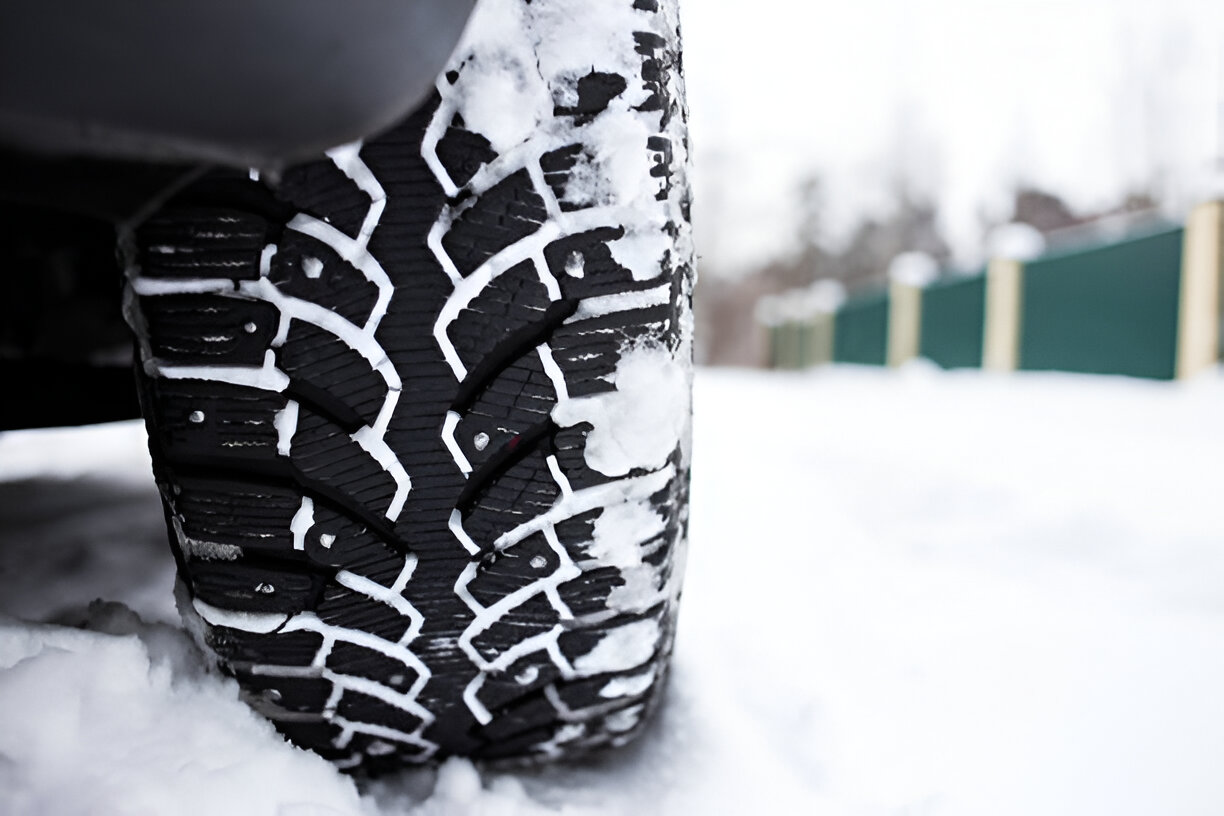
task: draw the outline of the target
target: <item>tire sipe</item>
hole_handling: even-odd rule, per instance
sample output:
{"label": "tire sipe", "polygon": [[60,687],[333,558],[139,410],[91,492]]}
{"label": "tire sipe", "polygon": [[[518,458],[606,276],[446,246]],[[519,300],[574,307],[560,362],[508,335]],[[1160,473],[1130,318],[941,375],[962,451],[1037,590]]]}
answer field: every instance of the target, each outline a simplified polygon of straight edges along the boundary
{"label": "tire sipe", "polygon": [[215,170],[121,237],[127,264],[126,314],[141,344],[140,393],[180,580],[180,603],[190,628],[257,709],[290,739],[349,768],[382,769],[454,754],[486,758],[558,758],[628,741],[640,730],[659,695],[672,645],[686,541],[691,377],[691,262],[684,102],[675,0],[482,0],[432,99],[391,131],[270,177]]}

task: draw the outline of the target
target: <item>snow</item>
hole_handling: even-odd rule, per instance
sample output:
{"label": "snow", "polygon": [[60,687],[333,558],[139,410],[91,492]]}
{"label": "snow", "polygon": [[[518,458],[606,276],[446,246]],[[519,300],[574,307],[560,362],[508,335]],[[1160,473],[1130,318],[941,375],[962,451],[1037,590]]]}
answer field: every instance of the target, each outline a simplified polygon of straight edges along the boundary
{"label": "snow", "polygon": [[647,501],[622,503],[608,508],[594,521],[593,542],[588,552],[603,565],[625,568],[641,565],[641,552],[636,542],[647,541],[665,531],[665,521]]}
{"label": "snow", "polygon": [[655,652],[659,642],[660,634],[658,622],[652,619],[647,619],[609,630],[590,652],[581,656],[574,661],[574,668],[584,675],[592,675],[629,670],[645,664]]}
{"label": "snow", "polygon": [[937,261],[930,255],[923,252],[912,251],[898,254],[891,262],[888,271],[888,277],[890,281],[907,286],[921,288],[933,282],[939,276],[939,267]]}
{"label": "snow", "polygon": [[636,282],[659,277],[663,270],[662,261],[666,254],[672,250],[672,239],[664,229],[653,232],[646,231],[635,234],[629,234],[608,243],[613,259],[618,265],[631,271]]}
{"label": "snow", "polygon": [[776,295],[761,296],[756,305],[755,314],[758,321],[767,326],[776,326],[789,321],[800,321],[809,320],[819,315],[829,315],[837,311],[846,300],[846,289],[840,281],[825,279],[814,282],[806,287],[795,289]]}
{"label": "snow", "polygon": [[553,409],[552,418],[562,427],[571,427],[587,421],[594,427],[588,433],[584,455],[588,466],[606,476],[623,476],[638,468],[655,470],[663,467],[688,431],[689,378],[682,363],[668,349],[650,344],[644,344],[627,350],[620,358],[613,379],[617,390],[595,395],[561,400]]}
{"label": "snow", "polygon": [[457,52],[488,39],[488,32],[519,32],[520,36],[514,37],[504,34],[498,37],[498,48],[481,49],[464,67],[456,86],[461,102],[456,111],[473,131],[487,135],[495,152],[503,153],[528,138],[551,113],[552,100],[547,87],[541,82],[530,35],[526,28],[523,10],[511,3],[484,3],[479,14],[474,14]]}
{"label": "snow", "polygon": [[70,627],[9,623],[0,624],[0,698],[5,704],[0,715],[0,812],[17,816],[24,814],[173,813],[189,814],[244,813],[317,814],[361,812],[357,790],[315,755],[281,745],[270,724],[260,721],[237,699],[235,683],[204,671],[201,657],[182,629],[143,623],[123,606],[97,604],[86,614],[92,632]]}
{"label": "snow", "polygon": [[278,410],[274,416],[274,426],[276,430],[278,439],[277,448],[279,455],[287,457],[291,455],[292,439],[296,432],[298,424],[300,411],[299,403],[295,400],[288,400],[283,409]]}
{"label": "snow", "polygon": [[1045,251],[1046,241],[1040,232],[1031,226],[1023,223],[1010,223],[994,228],[987,237],[987,251],[990,258],[1020,261],[1029,261],[1038,257]]}
{"label": "snow", "polygon": [[[522,771],[477,767],[463,760],[359,785],[285,743],[239,701],[235,684],[207,670],[172,609],[172,566],[140,429],[132,424],[0,435],[0,777],[0,812],[7,814],[547,814],[816,813],[853,816],[888,814],[1217,814],[1224,811],[1224,697],[1224,522],[1218,502],[1224,378],[1216,373],[1183,385],[1061,375],[947,374],[920,363],[895,372],[840,367],[804,374],[703,371],[697,376],[691,557],[668,694],[643,738],[629,748],[575,765]],[[621,636],[645,643],[646,631]]]}
{"label": "snow", "polygon": [[[449,65],[453,73],[439,82],[443,103],[422,152],[444,187],[452,194],[458,191],[433,149],[443,129],[457,114],[467,129],[485,137],[504,162],[518,154],[540,155],[571,144],[582,144],[559,201],[581,207],[620,207],[625,234],[611,246],[616,260],[640,281],[660,277],[666,251],[687,255],[691,250],[687,233],[678,241],[662,232],[673,216],[686,185],[676,184],[661,199],[656,156],[641,149],[660,129],[661,114],[639,112],[652,93],[642,74],[642,59],[627,31],[649,31],[667,37],[674,22],[668,13],[649,13],[627,4],[616,9],[595,0],[539,0],[529,6],[510,0],[487,0],[476,7]],[[573,106],[579,102],[578,82],[593,72],[622,76],[627,85],[592,122],[574,122],[554,115],[554,108]],[[686,167],[686,146],[679,117],[663,129],[671,138],[671,164]],[[499,177],[491,165],[476,174],[467,186],[480,190]],[[551,218],[564,225],[573,220],[557,207]],[[578,277],[583,271],[580,262],[567,264],[567,272]],[[538,178],[547,206],[551,197],[540,172]]]}

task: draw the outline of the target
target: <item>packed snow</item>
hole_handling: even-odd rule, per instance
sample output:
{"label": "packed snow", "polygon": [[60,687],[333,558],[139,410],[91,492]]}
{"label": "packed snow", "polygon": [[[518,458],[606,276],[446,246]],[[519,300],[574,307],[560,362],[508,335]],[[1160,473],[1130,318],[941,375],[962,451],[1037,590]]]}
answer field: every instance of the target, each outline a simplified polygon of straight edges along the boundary
{"label": "packed snow", "polygon": [[1041,256],[1046,248],[1046,239],[1040,232],[1030,225],[1022,223],[1008,223],[993,229],[987,237],[987,251],[990,258],[997,258],[1024,262],[1033,260]]}
{"label": "packed snow", "polygon": [[919,288],[927,286],[939,277],[939,265],[934,257],[925,252],[911,251],[901,253],[893,258],[888,270],[888,279],[893,282],[907,286]]}
{"label": "packed snow", "polygon": [[612,380],[617,390],[590,396],[564,399],[553,408],[552,417],[560,427],[571,427],[585,422],[593,425],[586,438],[585,459],[588,466],[606,476],[624,476],[637,468],[656,470],[663,468],[678,445],[684,444],[687,462],[689,424],[690,375],[671,350],[653,343],[629,348],[621,356]]}
{"label": "packed snow", "polygon": [[[692,546],[671,681],[659,715],[634,746],[576,765],[520,771],[479,767],[463,759],[373,782],[356,782],[282,740],[239,701],[235,684],[211,671],[178,621],[172,594],[173,569],[138,424],[0,434],[0,813],[9,814],[634,814],[746,813],[895,814],[1219,814],[1224,803],[1224,519],[1218,501],[1224,379],[1215,374],[1183,385],[1061,375],[946,374],[917,363],[900,372],[839,368],[799,375],[702,370],[696,381]],[[651,633],[626,631],[626,651]]]}

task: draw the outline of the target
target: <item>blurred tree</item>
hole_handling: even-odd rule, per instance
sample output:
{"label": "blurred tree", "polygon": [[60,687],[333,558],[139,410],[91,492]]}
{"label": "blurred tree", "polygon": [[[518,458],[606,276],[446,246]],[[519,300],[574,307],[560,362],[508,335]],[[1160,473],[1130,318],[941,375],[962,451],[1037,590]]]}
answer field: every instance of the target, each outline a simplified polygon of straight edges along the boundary
{"label": "blurred tree", "polygon": [[1024,185],[1017,188],[1013,195],[1013,204],[1010,222],[1028,224],[1044,234],[1055,230],[1082,224],[1082,219],[1074,214],[1069,206],[1056,194],[1031,186]]}
{"label": "blurred tree", "polygon": [[1129,191],[1115,204],[1093,212],[1077,213],[1057,194],[1034,186],[1023,185],[1014,190],[1011,221],[1028,224],[1044,234],[1058,230],[1086,225],[1106,217],[1151,211],[1159,207],[1160,203],[1154,194],[1145,188]]}
{"label": "blurred tree", "polygon": [[825,231],[825,202],[823,181],[817,176],[807,176],[796,185],[799,232],[793,252],[771,261],[745,275],[732,279],[712,275],[702,279],[695,296],[698,337],[697,358],[700,363],[726,365],[762,365],[765,359],[765,335],[756,324],[753,311],[759,297],[807,286],[819,279],[841,280],[851,291],[885,285],[889,263],[898,253],[918,250],[932,255],[939,263],[947,260],[951,252],[939,229],[938,208],[928,196],[917,194],[908,183],[896,182],[893,209],[881,217],[864,218],[853,230],[847,244],[838,251],[829,248]]}
{"label": "blurred tree", "polygon": [[904,183],[899,183],[895,189],[893,209],[882,218],[865,218],[855,229],[847,246],[837,257],[833,273],[821,276],[841,280],[851,291],[885,284],[887,280],[887,269],[893,258],[902,252],[919,251],[929,255],[942,264],[950,258],[949,247],[939,228],[938,208],[929,197],[917,193]]}

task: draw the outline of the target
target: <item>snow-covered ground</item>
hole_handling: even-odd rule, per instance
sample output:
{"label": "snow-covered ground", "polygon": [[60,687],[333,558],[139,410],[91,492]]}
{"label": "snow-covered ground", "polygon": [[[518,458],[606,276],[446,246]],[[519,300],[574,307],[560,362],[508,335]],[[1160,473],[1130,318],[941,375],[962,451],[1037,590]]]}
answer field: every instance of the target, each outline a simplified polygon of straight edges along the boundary
{"label": "snow-covered ground", "polygon": [[[1220,504],[1224,379],[1212,376],[1185,386],[1053,375],[994,378],[977,374],[941,374],[917,365],[898,374],[844,368],[803,375],[702,371],[697,380],[693,541],[672,681],[665,704],[647,736],[632,748],[582,765],[514,774],[478,769],[463,761],[359,787],[314,757],[288,746],[238,702],[235,685],[207,671],[176,623],[171,597],[172,570],[137,425],[0,435],[0,766],[0,814],[388,814],[689,813],[952,814],[1220,814],[1224,802],[1224,515]],[[82,608],[99,595],[111,603]]]}

